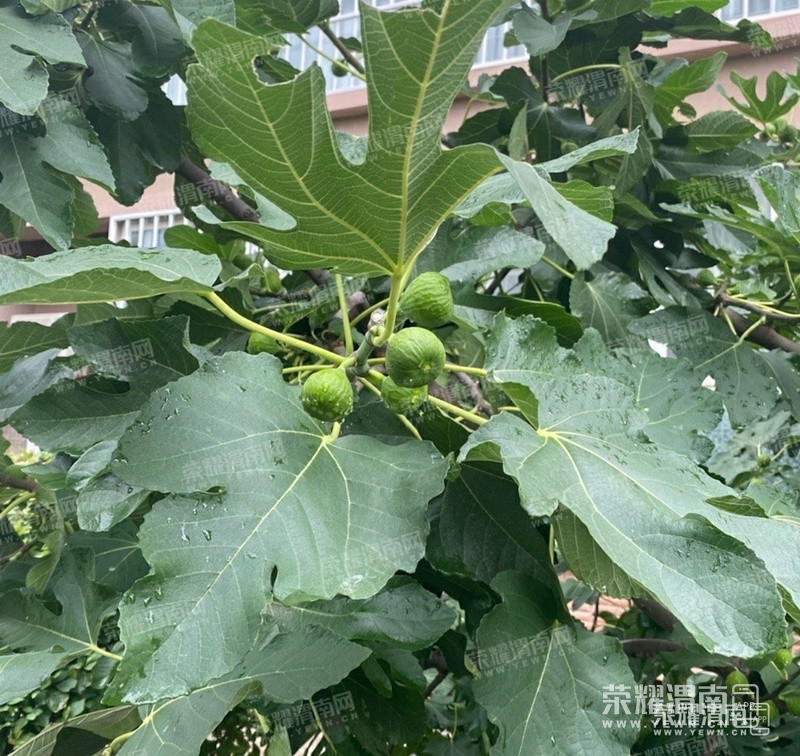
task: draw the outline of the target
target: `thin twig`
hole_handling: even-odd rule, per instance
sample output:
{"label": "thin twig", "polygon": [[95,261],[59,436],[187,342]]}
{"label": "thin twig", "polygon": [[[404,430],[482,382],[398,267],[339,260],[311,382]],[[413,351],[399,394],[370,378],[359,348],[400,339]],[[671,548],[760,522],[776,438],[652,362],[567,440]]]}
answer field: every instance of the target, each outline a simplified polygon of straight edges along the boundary
{"label": "thin twig", "polygon": [[0,474],[0,488],[4,487],[20,489],[31,492],[35,492],[37,487],[36,481],[29,479],[23,479],[17,478],[3,474]]}
{"label": "thin twig", "polygon": [[632,601],[636,606],[646,614],[662,628],[671,633],[678,621],[677,617],[665,607],[652,599],[637,598]]}
{"label": "thin twig", "polygon": [[18,558],[34,547],[38,543],[35,539],[24,544],[12,553],[0,558],[0,566],[4,566],[10,562]]}
{"label": "thin twig", "polygon": [[727,306],[737,307],[754,313],[769,319],[781,321],[789,323],[800,323],[800,314],[792,314],[774,310],[768,307],[762,307],[755,303],[735,297],[732,297],[720,291],[715,297],[715,301]]}
{"label": "thin twig", "polygon": [[787,676],[787,678],[780,683],[771,693],[769,697],[770,699],[774,699],[787,687],[795,680],[800,676],[800,666],[794,672]]}
{"label": "thin twig", "polygon": [[622,649],[627,656],[655,656],[663,652],[677,651],[685,647],[683,644],[678,642],[659,638],[642,638],[638,639],[629,639],[621,641]]}
{"label": "thin twig", "polygon": [[592,623],[591,628],[591,632],[595,632],[598,622],[599,618],[600,606],[600,596],[596,599]]}
{"label": "thin twig", "polygon": [[363,65],[352,53],[335,33],[330,28],[326,20],[317,25],[325,35],[332,43],[351,67],[361,74],[365,74],[365,69]]}
{"label": "thin twig", "polygon": [[800,354],[800,343],[788,339],[767,326],[761,325],[754,328],[752,323],[746,318],[738,313],[728,308],[720,308],[740,336],[747,333],[746,340],[747,340],[770,349],[779,349],[794,354]]}
{"label": "thin twig", "polygon": [[491,282],[485,287],[484,294],[491,295],[501,286],[502,282],[511,270],[511,268],[504,268],[496,272]]}
{"label": "thin twig", "polygon": [[494,414],[491,406],[484,397],[477,382],[471,378],[468,374],[462,371],[457,371],[454,374],[461,384],[465,386],[468,390],[471,398],[477,408],[489,417]]}
{"label": "thin twig", "polygon": [[202,187],[205,193],[238,220],[257,223],[258,219],[255,210],[233,193],[231,189],[221,182],[215,180],[202,168],[194,163],[185,156],[181,156],[177,173],[195,186]]}
{"label": "thin twig", "polygon": [[438,671],[436,675],[428,685],[423,693],[423,699],[427,699],[433,692],[446,678],[448,673],[445,671]]}

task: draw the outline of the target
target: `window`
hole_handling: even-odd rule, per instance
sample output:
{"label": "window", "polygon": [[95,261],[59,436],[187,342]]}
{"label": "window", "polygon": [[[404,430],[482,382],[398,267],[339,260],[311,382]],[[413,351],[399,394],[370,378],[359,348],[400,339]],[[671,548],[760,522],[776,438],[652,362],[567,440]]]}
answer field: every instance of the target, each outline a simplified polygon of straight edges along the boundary
{"label": "window", "polygon": [[188,221],[186,221],[178,209],[156,213],[136,213],[109,217],[109,226],[108,237],[111,242],[126,241],[133,246],[145,248],[164,246],[164,234],[167,228],[177,225],[188,225]]}
{"label": "window", "polygon": [[800,0],[732,0],[718,13],[723,21],[737,21],[743,18],[760,18],[771,14],[782,13],[800,10]]}
{"label": "window", "polygon": [[[178,225],[193,225],[177,209],[151,213],[134,213],[109,217],[108,239],[112,242],[126,241],[132,246],[143,248],[165,247],[164,234],[168,228]],[[245,242],[244,252],[253,259],[257,257],[259,250],[259,246],[251,242]]]}

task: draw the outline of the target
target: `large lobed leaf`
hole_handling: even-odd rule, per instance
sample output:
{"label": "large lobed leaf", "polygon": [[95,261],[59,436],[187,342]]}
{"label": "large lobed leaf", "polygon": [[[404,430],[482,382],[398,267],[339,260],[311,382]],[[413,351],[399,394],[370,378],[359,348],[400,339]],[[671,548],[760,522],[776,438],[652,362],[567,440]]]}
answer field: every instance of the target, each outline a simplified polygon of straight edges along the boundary
{"label": "large lobed leaf", "polygon": [[[134,600],[122,607],[121,625],[128,652],[120,668],[127,700],[150,701],[184,693],[232,670],[256,639],[262,611],[272,592],[279,599],[292,603],[344,594],[358,599],[373,596],[398,569],[412,571],[423,554],[427,528],[426,503],[442,489],[447,464],[429,443],[412,441],[389,447],[361,435],[348,435],[332,441],[323,425],[304,413],[297,390],[284,382],[276,358],[235,353],[207,361],[199,371],[156,392],[145,406],[139,419],[123,438],[114,470],[127,483],[174,494],[156,503],[140,529],[140,548],[155,572],[134,587]],[[213,488],[220,493],[204,495],[199,493]]]}
{"label": "large lobed leaf", "polygon": [[775,579],[795,596],[800,586],[782,554],[800,553],[800,529],[788,522],[730,515],[706,503],[708,499],[732,494],[731,490],[704,474],[688,458],[644,441],[639,431],[647,432],[647,415],[635,407],[633,391],[613,379],[593,375],[597,368],[588,361],[582,363],[575,353],[559,349],[545,327],[499,319],[487,358],[495,377],[537,427],[537,431],[519,417],[501,414],[475,432],[462,450],[462,458],[503,462],[506,473],[517,479],[523,504],[532,515],[550,515],[560,502],[574,514],[597,545],[622,571],[671,609],[702,644],[725,654],[750,656],[780,644],[783,631],[783,615]]}
{"label": "large lobed leaf", "polygon": [[340,152],[325,101],[325,82],[321,70],[314,66],[289,83],[264,86],[252,68],[253,55],[264,51],[266,42],[211,19],[201,25],[192,39],[200,64],[189,68],[189,121],[195,139],[211,158],[229,163],[252,189],[268,198],[297,221],[293,231],[282,231],[247,223],[225,224],[269,245],[270,258],[284,268],[331,267],[348,274],[390,274],[421,250],[443,219],[480,182],[501,166],[493,149],[483,144],[443,151],[440,144],[441,129],[493,15],[512,5],[511,0],[452,0],[443,5],[440,15],[428,8],[384,13],[363,4],[361,11],[369,106],[369,132],[365,159],[359,164],[349,162]]}

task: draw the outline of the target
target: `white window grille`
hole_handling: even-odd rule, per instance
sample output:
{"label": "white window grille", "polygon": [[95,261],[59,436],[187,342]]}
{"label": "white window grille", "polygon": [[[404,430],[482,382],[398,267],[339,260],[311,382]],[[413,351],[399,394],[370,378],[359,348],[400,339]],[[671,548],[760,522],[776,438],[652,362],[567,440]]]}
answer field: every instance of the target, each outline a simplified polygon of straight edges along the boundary
{"label": "white window grille", "polygon": [[766,16],[782,14],[800,10],[800,0],[732,0],[727,5],[719,11],[720,18],[725,21],[737,21],[744,18],[762,18]]}
{"label": "white window grille", "polygon": [[[168,228],[179,225],[194,225],[182,215],[178,208],[159,212],[123,214],[109,217],[109,224],[108,237],[110,242],[126,241],[132,246],[142,248],[165,247],[164,234]],[[251,242],[245,242],[245,253],[253,259],[257,257],[259,250],[259,246]]]}
{"label": "white window grille", "polygon": [[132,246],[146,248],[164,246],[164,234],[167,228],[178,225],[190,225],[177,208],[173,210],[157,212],[133,213],[109,217],[109,225],[108,236],[110,242],[128,241]]}

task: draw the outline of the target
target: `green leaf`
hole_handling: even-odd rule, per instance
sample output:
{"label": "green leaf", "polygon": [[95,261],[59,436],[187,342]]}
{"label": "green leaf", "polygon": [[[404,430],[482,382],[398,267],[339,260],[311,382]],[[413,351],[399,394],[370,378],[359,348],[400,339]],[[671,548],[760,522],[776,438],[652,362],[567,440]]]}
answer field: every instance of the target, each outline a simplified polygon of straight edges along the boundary
{"label": "green leaf", "polygon": [[[252,70],[251,57],[260,51],[258,39],[209,19],[192,38],[200,65],[189,68],[189,121],[194,137],[211,158],[230,163],[246,184],[295,218],[297,226],[289,233],[247,223],[223,224],[269,245],[270,259],[283,268],[333,267],[342,274],[390,275],[418,254],[441,222],[463,197],[498,167],[496,153],[484,144],[443,151],[440,144],[441,131],[451,103],[461,86],[493,15],[512,4],[510,0],[453,0],[444,5],[441,16],[429,9],[382,13],[367,6],[361,8],[370,113],[367,154],[363,164],[350,164],[341,156],[325,103],[325,80],[320,69],[313,67],[289,83],[264,87]],[[237,102],[235,111],[229,109],[232,95]],[[231,52],[220,57],[220,48]]]}
{"label": "green leaf", "polygon": [[609,222],[598,219],[562,197],[550,182],[541,176],[535,167],[527,163],[515,161],[501,155],[501,159],[508,170],[510,177],[517,182],[522,193],[536,213],[544,228],[579,270],[587,269],[600,260],[605,253],[609,241],[616,233],[616,227]]}
{"label": "green leaf", "polygon": [[106,531],[124,520],[146,500],[149,494],[147,490],[137,486],[130,486],[111,473],[104,473],[93,478],[84,486],[77,499],[79,527],[87,531]]}
{"label": "green leaf", "polygon": [[269,603],[264,611],[265,616],[273,618],[282,631],[297,629],[299,623],[307,623],[327,628],[337,635],[350,640],[387,643],[400,648],[415,650],[431,645],[451,627],[456,618],[454,611],[441,600],[409,578],[397,578],[391,580],[385,589],[370,599],[357,600],[341,597],[328,601],[321,601],[290,607],[275,602]]}
{"label": "green leaf", "polygon": [[53,653],[49,651],[43,651],[19,654],[0,654],[0,705],[4,705],[14,699],[24,697],[41,686],[62,663],[67,657],[62,653]]}
{"label": "green leaf", "polygon": [[53,611],[51,602],[46,603],[26,589],[7,584],[2,586],[4,611],[0,618],[0,638],[4,644],[18,651],[48,651],[56,649],[69,653],[97,650],[96,642],[102,621],[115,612],[118,599],[116,591],[90,582],[86,576],[86,564],[84,555],[65,549],[50,584],[51,589],[61,608],[58,614]]}
{"label": "green leaf", "polygon": [[[687,8],[684,0],[651,0],[646,12],[650,15],[657,16],[671,16]],[[728,0],[697,0],[692,4],[708,13],[712,13],[728,4]]]}
{"label": "green leaf", "polygon": [[760,356],[763,360],[767,370],[773,375],[783,398],[789,402],[794,420],[800,420],[800,372],[797,364],[789,354],[780,350],[775,350],[766,353],[760,352]]}
{"label": "green leaf", "polygon": [[490,272],[509,267],[529,268],[540,260],[545,248],[541,242],[528,235],[516,231],[508,227],[480,227],[470,226],[457,233],[451,223],[445,222],[419,259],[414,272],[439,271],[454,283],[471,285]]}
{"label": "green leaf", "polygon": [[491,753],[506,755],[544,752],[566,756],[574,756],[591,744],[591,753],[600,756],[623,756],[629,753],[638,731],[638,715],[616,716],[629,726],[604,727],[603,689],[610,685],[622,685],[633,691],[634,679],[618,641],[602,635],[589,633],[582,626],[559,625],[541,604],[541,586],[535,579],[517,573],[505,572],[496,577],[492,587],[503,596],[503,601],[483,619],[477,634],[481,674],[474,684],[475,696],[502,731]]}
{"label": "green leaf", "polygon": [[117,440],[134,420],[147,395],[135,389],[123,390],[124,384],[90,378],[83,381],[62,380],[30,399],[9,418],[9,423],[22,435],[46,450],[81,454],[92,445],[108,440]]}
{"label": "green leaf", "polygon": [[171,74],[177,61],[186,50],[183,43],[180,31],[165,9],[158,6],[142,5],[119,1],[101,6],[98,16],[98,24],[105,30],[118,33],[133,32],[131,56],[138,70],[151,76],[159,76]]}
{"label": "green leaf", "polygon": [[651,0],[595,0],[589,3],[578,6],[583,10],[575,21],[583,21],[584,25],[591,24],[597,24],[629,15],[649,6]]}
{"label": "green leaf", "polygon": [[[141,727],[128,739],[119,752],[120,756],[195,756],[205,739],[233,706],[248,695],[264,695],[275,701],[287,703],[309,698],[317,691],[337,683],[370,654],[369,650],[343,640],[328,631],[318,627],[306,627],[300,631],[271,638],[260,648],[252,650],[233,673],[202,687],[188,695],[161,702],[151,707]],[[117,678],[112,683],[112,690],[116,690]]]}
{"label": "green leaf", "polygon": [[135,120],[128,122],[94,109],[88,114],[106,150],[116,183],[116,196],[121,203],[131,205],[138,201],[146,187],[150,185],[161,172],[174,172],[178,169],[181,147],[181,123],[180,112],[161,91],[149,92],[149,102],[146,110]]}
{"label": "green leaf", "polygon": [[[199,363],[190,350],[187,318],[182,316],[157,320],[110,320],[90,325],[73,326],[67,331],[76,356],[85,358],[93,369],[93,375],[82,381],[63,381],[36,395],[14,413],[11,422],[25,436],[45,449],[82,453],[94,444],[105,444],[106,455],[87,470],[82,458],[75,463],[69,475],[78,480],[99,475],[109,461],[114,443],[131,423],[152,391],[195,370]],[[82,522],[108,528],[138,506],[147,495],[139,489],[129,491],[117,480],[106,476],[90,488],[80,507]],[[109,506],[107,511],[96,511],[92,507],[104,502]],[[103,379],[102,375],[111,376],[119,381]]]}
{"label": "green leaf", "polygon": [[261,12],[267,16],[271,24],[278,30],[282,32],[292,32],[300,34],[321,21],[339,13],[339,3],[335,0],[267,0],[260,5]]}
{"label": "green leaf", "polygon": [[763,99],[758,96],[757,89],[758,80],[756,76],[745,78],[733,70],[729,76],[744,98],[745,104],[741,103],[734,98],[728,96],[721,90],[726,99],[735,108],[744,115],[763,125],[784,115],[790,111],[800,99],[800,94],[793,92],[786,78],[778,71],[771,71],[767,77],[765,95]]}
{"label": "green leaf", "polygon": [[45,135],[10,133],[2,140],[3,148],[0,152],[0,203],[35,227],[46,241],[58,249],[66,248],[72,239],[73,227],[71,212],[75,194],[71,181],[76,177],[82,177],[111,190],[114,186],[114,179],[98,139],[82,112],[74,105],[57,95],[51,95],[43,105],[47,110]]}
{"label": "green leaf", "polygon": [[72,534],[68,542],[71,549],[81,549],[86,556],[87,576],[92,582],[108,586],[120,592],[128,589],[135,580],[145,575],[149,568],[141,554],[136,536],[136,526],[128,520],[105,533],[92,533],[80,530]]}
{"label": "green leaf", "polygon": [[537,164],[536,168],[544,170],[551,174],[565,172],[573,167],[609,157],[629,155],[633,154],[641,137],[645,134],[638,127],[629,132],[597,140],[571,151],[558,158]]}
{"label": "green leaf", "polygon": [[560,596],[560,589],[551,568],[546,543],[520,505],[516,484],[496,468],[485,465],[462,464],[458,478],[448,484],[443,495],[433,504],[431,512],[431,531],[425,556],[437,570],[490,583],[498,573],[507,570],[515,570],[534,575],[542,585],[550,584],[554,596]]}
{"label": "green leaf", "polygon": [[800,241],[800,209],[798,205],[800,198],[800,182],[794,173],[779,165],[769,165],[758,169],[753,175],[770,204],[775,210],[774,218],[776,227],[780,232],[793,239],[796,243]]}
{"label": "green leaf", "polygon": [[11,325],[0,323],[0,373],[6,373],[18,359],[36,354],[46,349],[66,349],[69,344],[65,328],[69,318],[58,320],[50,326],[23,320]]}
{"label": "green leaf", "polygon": [[635,583],[600,547],[580,520],[569,509],[559,508],[553,518],[557,548],[572,572],[579,580],[606,596],[621,598],[629,598],[640,597],[646,593],[643,588]]}
{"label": "green leaf", "polygon": [[[155,503],[139,533],[142,551],[155,572],[136,587],[136,596],[164,595],[161,601],[123,605],[121,624],[126,644],[139,661],[123,664],[131,698],[153,700],[180,693],[230,671],[253,642],[270,589],[270,573],[277,568],[272,588],[279,599],[294,602],[345,594],[355,598],[370,598],[398,568],[411,572],[423,553],[427,526],[424,514],[427,502],[441,490],[447,466],[430,444],[413,441],[387,447],[365,436],[349,435],[332,441],[325,428],[302,410],[297,389],[284,383],[276,358],[235,353],[206,361],[199,371],[156,392],[120,444],[114,472],[127,483],[178,494]],[[222,487],[220,494],[188,496],[213,487]],[[150,642],[155,636],[162,643],[156,652]],[[209,655],[196,653],[196,648],[209,649]]]}
{"label": "green leaf", "polygon": [[148,392],[194,371],[200,364],[191,351],[188,330],[188,318],[184,316],[162,318],[158,320],[136,320],[132,321],[113,319],[89,325],[73,326],[68,329],[69,338],[75,354],[87,361],[97,374],[135,383],[138,388]]}
{"label": "green leaf", "polygon": [[32,115],[47,96],[48,76],[45,64],[69,63],[81,66],[85,65],[84,58],[67,21],[57,13],[48,13],[35,17],[28,17],[23,10],[15,5],[6,4],[0,7],[0,49],[3,61],[3,70],[0,76],[0,101],[13,111],[25,115]]}
{"label": "green leaf", "polygon": [[145,112],[148,105],[148,94],[143,87],[140,75],[133,66],[130,42],[118,42],[80,33],[78,37],[87,65],[92,67],[93,74],[85,79],[85,88],[92,101],[100,110],[124,121],[133,121]]}
{"label": "green leaf", "polygon": [[734,426],[744,426],[767,415],[773,408],[778,398],[777,384],[757,351],[747,342],[734,336],[723,322],[707,313],[699,313],[675,307],[652,314],[631,323],[630,330],[668,345],[673,352],[691,363],[694,378],[698,385],[709,375],[715,380],[715,391],[723,397]]}
{"label": "green leaf", "polygon": [[[747,656],[762,652],[777,643],[783,620],[774,580],[753,552],[712,525],[724,528],[742,540],[747,524],[734,522],[703,502],[708,498],[727,494],[730,490],[705,475],[685,457],[635,441],[630,436],[643,425],[621,385],[604,378],[585,377],[545,384],[540,394],[538,432],[516,417],[498,415],[474,433],[461,452],[462,459],[496,458],[499,451],[506,472],[519,482],[522,501],[531,514],[550,514],[559,501],[578,517],[602,550],[626,573],[672,610],[701,644],[720,653]],[[756,551],[765,562],[770,558],[761,543]],[[776,523],[772,537],[782,537]]]}
{"label": "green leaf", "polygon": [[9,371],[0,376],[0,421],[5,421],[18,409],[33,397],[64,378],[71,378],[74,372],[59,362],[54,362],[59,350],[49,349],[31,356],[17,360]]}
{"label": "green leaf", "polygon": [[[528,425],[516,418],[499,416],[476,432],[461,454],[467,459],[485,457],[481,450],[483,443],[501,451],[506,471],[518,480],[522,497],[532,515],[553,510],[558,499],[580,519],[603,551],[624,571],[675,613],[702,645],[726,654],[753,655],[773,646],[781,633],[782,617],[774,581],[751,551],[710,525],[708,520],[720,520],[702,500],[728,490],[701,474],[683,457],[624,440],[623,412],[618,409],[624,399],[600,379],[576,379],[550,391],[582,393],[588,401],[574,400],[551,415],[539,411],[545,432],[537,440]],[[580,423],[558,421],[566,410],[581,418]],[[518,439],[513,449],[509,439]]]}
{"label": "green leaf", "polygon": [[612,189],[608,187],[598,187],[581,180],[572,180],[565,183],[554,183],[553,186],[560,195],[578,208],[603,221],[610,223],[613,217],[614,205]]}
{"label": "green leaf", "polygon": [[50,726],[22,745],[14,751],[15,756],[61,756],[62,752],[56,750],[59,746],[59,736],[66,728],[94,735],[108,741],[129,732],[139,725],[141,720],[136,707],[130,706],[121,706],[91,712]]}
{"label": "green leaf", "polygon": [[530,56],[540,56],[557,48],[563,42],[573,17],[570,13],[559,14],[551,24],[540,15],[527,6],[523,6],[513,17],[513,30],[517,40],[525,46]]}
{"label": "green leaf", "polygon": [[683,65],[665,76],[655,89],[654,102],[654,113],[661,123],[667,124],[673,121],[673,113],[676,107],[683,112],[689,108],[687,115],[694,115],[694,109],[685,104],[685,100],[689,95],[706,91],[714,84],[727,58],[726,52],[718,52],[711,56],[687,64],[684,60]]}
{"label": "green leaf", "polygon": [[712,152],[716,150],[730,150],[755,134],[757,129],[750,121],[737,113],[730,111],[715,111],[704,115],[686,124],[685,129],[691,147],[700,152]]}
{"label": "green leaf", "polygon": [[655,305],[651,297],[627,276],[623,274],[598,268],[588,281],[586,274],[580,273],[575,276],[570,285],[570,311],[579,318],[584,326],[596,329],[607,343],[624,342],[628,336],[627,325],[631,320],[645,315],[653,309]]}
{"label": "green leaf", "polygon": [[730,150],[719,149],[709,152],[698,154],[685,147],[668,146],[662,143],[653,162],[664,178],[670,177],[683,181],[688,181],[697,176],[731,176],[740,179],[742,175],[758,167],[762,161],[756,154],[742,147],[737,147]]}
{"label": "green leaf", "polygon": [[0,303],[51,304],[105,302],[110,300],[148,298],[159,294],[210,291],[221,269],[219,260],[192,250],[172,249],[164,250],[125,248],[107,244],[68,250],[38,258],[29,262],[0,256]]}

